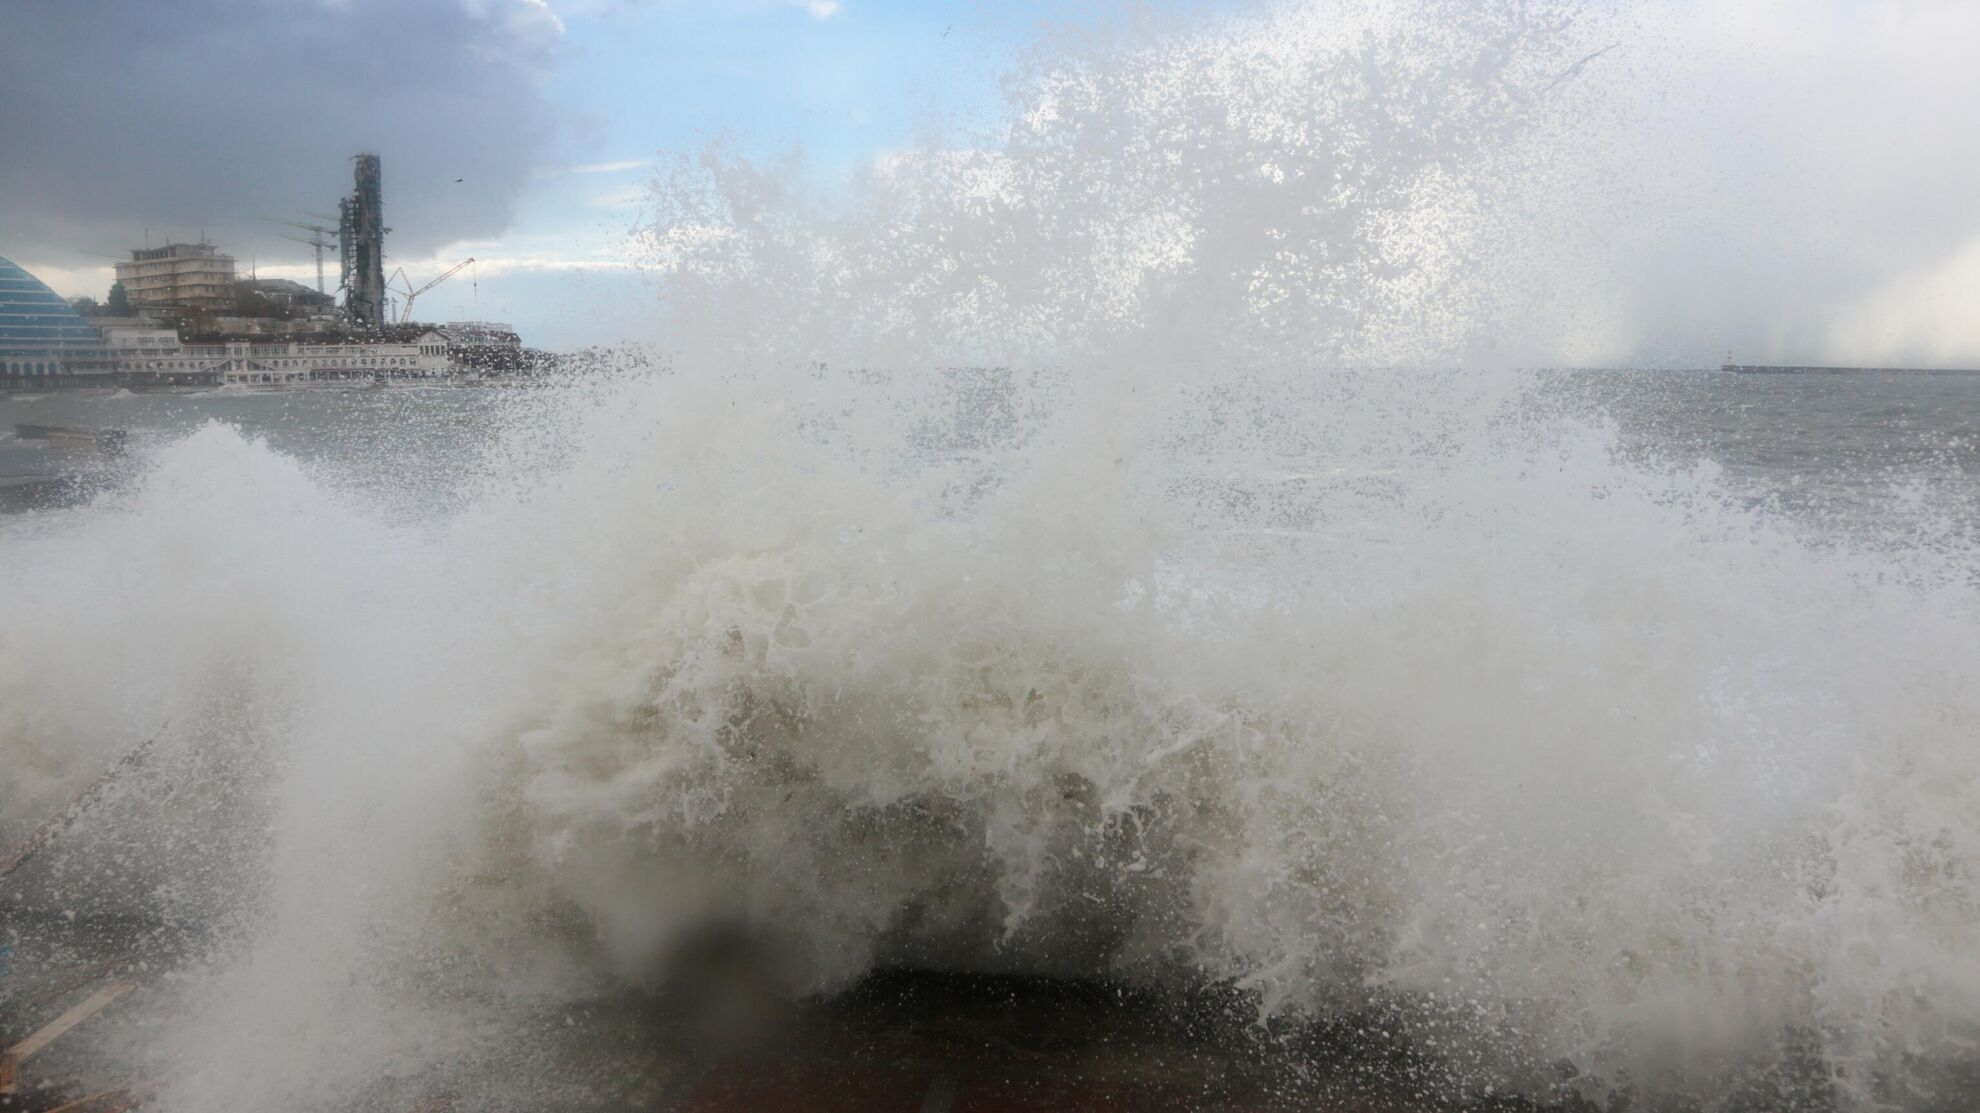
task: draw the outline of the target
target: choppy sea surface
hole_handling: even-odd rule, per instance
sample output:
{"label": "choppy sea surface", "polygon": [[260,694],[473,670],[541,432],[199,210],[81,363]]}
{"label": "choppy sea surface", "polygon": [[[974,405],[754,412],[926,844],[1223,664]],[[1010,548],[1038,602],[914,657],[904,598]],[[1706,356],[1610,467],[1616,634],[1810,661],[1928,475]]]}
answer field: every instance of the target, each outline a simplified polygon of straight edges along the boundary
{"label": "choppy sea surface", "polygon": [[[1980,527],[1980,376],[1760,375],[1699,371],[1598,370],[1533,373],[1530,405],[1614,422],[1620,452],[1665,467],[1715,466],[1746,498],[1814,525],[1863,534]],[[0,394],[0,437],[22,422],[127,430],[140,456],[211,421],[222,423],[354,486],[445,505],[476,456],[505,390],[421,388],[166,392],[76,391]]]}
{"label": "choppy sea surface", "polygon": [[[343,1040],[401,1064],[365,1101],[468,1093],[494,1108],[580,1107],[650,1068],[641,1002],[714,954],[776,999],[846,1002],[809,1022],[827,1047],[863,1021],[875,970],[1098,980],[1133,993],[1216,994],[1210,1030],[1178,1012],[1135,1070],[1181,1054],[1208,1078],[1235,1060],[1280,1064],[1261,1090],[1296,1106],[1324,1092],[1460,1106],[1487,1094],[1682,1109],[1958,1108],[1972,1088],[1980,764],[1974,757],[1980,378],[1738,376],[1716,372],[1230,373],[1137,401],[1140,385],[1094,399],[1006,372],[717,379],[646,372],[546,388],[50,394],[0,397],[0,422],[124,430],[128,448],[106,479],[53,506],[0,517],[1,837],[17,838],[141,739],[158,739],[140,770],[0,893],[17,969],[141,953],[157,984],[58,1065],[79,1083],[157,1073],[186,1110],[273,1100],[341,1108]],[[957,1005],[972,1024],[1034,1006],[1089,1034],[1140,1022],[1033,989],[1026,1005]],[[1305,1035],[1263,1060],[1221,1044],[1256,1025]],[[579,1017],[583,1040],[531,1036]]]}

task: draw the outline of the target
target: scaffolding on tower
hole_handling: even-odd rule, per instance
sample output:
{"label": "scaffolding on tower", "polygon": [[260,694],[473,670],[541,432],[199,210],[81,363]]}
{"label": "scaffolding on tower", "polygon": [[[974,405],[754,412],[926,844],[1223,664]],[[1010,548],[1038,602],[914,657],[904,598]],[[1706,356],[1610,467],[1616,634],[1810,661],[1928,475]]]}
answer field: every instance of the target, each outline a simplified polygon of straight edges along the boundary
{"label": "scaffolding on tower", "polygon": [[387,228],[383,225],[380,159],[376,154],[362,153],[355,157],[355,190],[340,202],[338,237],[343,273],[346,312],[353,324],[376,329],[386,325],[386,288],[383,267],[383,241]]}

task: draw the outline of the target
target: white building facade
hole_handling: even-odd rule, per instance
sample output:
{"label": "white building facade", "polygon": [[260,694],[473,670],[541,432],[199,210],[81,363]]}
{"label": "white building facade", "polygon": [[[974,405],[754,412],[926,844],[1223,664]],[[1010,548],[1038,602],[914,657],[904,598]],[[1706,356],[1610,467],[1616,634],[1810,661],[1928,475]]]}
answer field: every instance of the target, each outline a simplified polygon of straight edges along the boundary
{"label": "white building facade", "polygon": [[[113,332],[110,343],[119,353],[119,371],[127,383],[169,385],[206,384],[256,386],[291,386],[317,382],[442,379],[453,375],[445,338],[439,332],[430,330],[411,341],[396,343],[326,343],[230,341],[219,343],[166,343],[158,337],[121,339]],[[133,333],[166,330],[127,330]]]}

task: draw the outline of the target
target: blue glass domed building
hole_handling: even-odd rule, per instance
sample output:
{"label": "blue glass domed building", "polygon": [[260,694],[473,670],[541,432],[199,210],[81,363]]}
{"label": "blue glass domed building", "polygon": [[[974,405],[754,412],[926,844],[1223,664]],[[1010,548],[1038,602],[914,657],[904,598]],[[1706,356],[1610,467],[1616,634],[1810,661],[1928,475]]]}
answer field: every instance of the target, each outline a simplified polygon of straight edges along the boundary
{"label": "blue glass domed building", "polygon": [[113,368],[102,337],[74,308],[32,275],[5,258],[0,258],[0,386],[24,386],[70,384],[99,377],[107,381]]}

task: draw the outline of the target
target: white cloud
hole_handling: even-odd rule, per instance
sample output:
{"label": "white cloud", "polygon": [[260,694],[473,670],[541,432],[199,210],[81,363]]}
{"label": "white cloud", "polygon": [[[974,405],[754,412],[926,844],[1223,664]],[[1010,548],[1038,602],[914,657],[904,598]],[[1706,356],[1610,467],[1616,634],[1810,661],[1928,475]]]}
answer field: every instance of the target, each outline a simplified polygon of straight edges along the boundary
{"label": "white cloud", "polygon": [[601,258],[567,258],[551,256],[497,256],[486,259],[478,259],[476,264],[481,278],[492,278],[521,273],[560,273],[602,271],[629,271],[641,269],[638,264],[623,259]]}
{"label": "white cloud", "polygon": [[797,0],[814,19],[823,20],[829,19],[841,14],[843,9],[839,0]]}
{"label": "white cloud", "polygon": [[1710,366],[1731,350],[1737,360],[1768,363],[1973,363],[1980,360],[1980,324],[1967,325],[1980,277],[1980,117],[1966,107],[1980,102],[1980,5],[1882,0],[1794,7],[1771,0],[1639,0],[1590,32],[1597,42],[1621,42],[1556,95],[1578,106],[1561,135],[1526,163],[1542,188],[1515,218],[1531,235],[1511,260],[1551,274],[1534,280],[1535,344],[1572,338],[1533,359]]}
{"label": "white cloud", "polygon": [[566,32],[566,26],[545,0],[519,0],[512,6],[505,8],[488,0],[469,0],[462,6],[479,16],[492,16],[503,19],[510,28],[520,31],[530,31],[543,28],[558,36]]}
{"label": "white cloud", "polygon": [[67,298],[87,296],[101,300],[107,297],[109,287],[114,279],[114,271],[109,265],[91,265],[67,266],[40,262],[24,257],[13,259],[20,266],[60,296]]}
{"label": "white cloud", "polygon": [[[586,242],[552,236],[517,236],[494,240],[462,241],[448,245],[426,258],[402,263],[416,285],[470,255],[474,256],[473,278],[486,279],[524,273],[558,273],[596,271],[627,271],[641,268],[630,244],[617,238]],[[461,278],[469,278],[470,272],[463,271]]]}
{"label": "white cloud", "polygon": [[596,207],[610,209],[624,209],[637,207],[649,199],[650,192],[645,186],[629,186],[624,188],[603,193],[593,196],[590,203]]}
{"label": "white cloud", "polygon": [[580,165],[572,168],[572,173],[583,174],[611,173],[631,169],[636,169],[645,167],[649,165],[648,160],[640,159],[632,159],[604,163]]}
{"label": "white cloud", "polygon": [[588,175],[616,173],[649,167],[652,160],[636,158],[553,168],[540,172],[539,177],[557,177],[573,175]]}
{"label": "white cloud", "polygon": [[1926,366],[1973,365],[1980,354],[1980,289],[1980,237],[1975,237],[1942,261],[1901,276],[1847,309],[1831,330],[1831,347],[1839,360],[1857,363],[1902,362]]}

